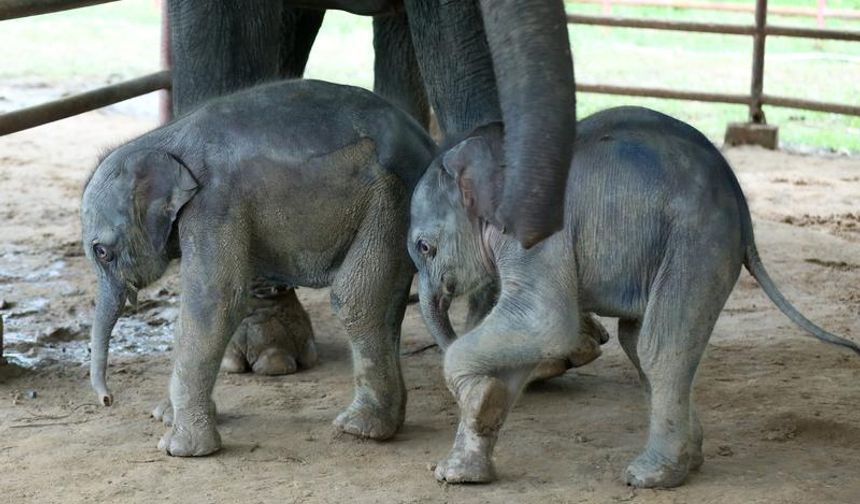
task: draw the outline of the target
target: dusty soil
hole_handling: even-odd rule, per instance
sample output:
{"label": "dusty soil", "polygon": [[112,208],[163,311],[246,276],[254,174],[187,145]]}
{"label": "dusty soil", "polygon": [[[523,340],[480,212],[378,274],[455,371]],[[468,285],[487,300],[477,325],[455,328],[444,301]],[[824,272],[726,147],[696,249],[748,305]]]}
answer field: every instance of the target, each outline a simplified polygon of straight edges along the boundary
{"label": "dusty soil", "polygon": [[[755,503],[860,502],[860,358],[808,338],[772,306],[752,279],[744,272],[718,323],[697,381],[697,396],[705,431],[705,465],[681,488],[673,490],[633,490],[623,485],[619,474],[644,443],[647,410],[633,369],[613,338],[597,362],[529,389],[510,415],[495,453],[501,480],[488,486],[449,486],[436,483],[427,467],[448,452],[457,417],[455,404],[441,380],[440,355],[434,349],[402,359],[410,395],[406,425],[394,440],[380,444],[336,435],[330,422],[351,397],[349,351],[342,331],[330,313],[326,291],[300,290],[300,296],[314,320],[322,361],[317,368],[286,377],[267,378],[250,375],[222,375],[215,393],[224,448],[218,455],[197,459],[173,459],[155,449],[163,428],[147,414],[164,394],[170,367],[170,335],[177,305],[175,272],[142,294],[140,311],[124,319],[113,342],[110,378],[117,402],[112,408],[97,407],[88,383],[85,340],[92,309],[93,277],[80,252],[77,209],[80,189],[100,150],[153,126],[145,120],[94,113],[0,139],[0,312],[6,321],[7,351],[13,363],[0,374],[0,493],[7,502],[286,502],[290,503],[365,502],[648,502]],[[751,201],[761,255],[784,291],[810,318],[857,341],[860,335],[860,159],[824,158],[737,148],[727,152]],[[410,307],[404,326],[403,349],[419,348],[430,341],[415,307]]]}

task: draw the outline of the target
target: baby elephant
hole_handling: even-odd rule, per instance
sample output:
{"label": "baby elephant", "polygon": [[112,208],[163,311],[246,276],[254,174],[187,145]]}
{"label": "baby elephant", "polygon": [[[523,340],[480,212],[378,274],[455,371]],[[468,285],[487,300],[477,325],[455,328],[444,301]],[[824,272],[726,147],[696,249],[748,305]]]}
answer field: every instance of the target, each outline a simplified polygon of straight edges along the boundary
{"label": "baby elephant", "polygon": [[[419,271],[419,293],[424,319],[435,338],[446,350],[444,369],[447,385],[459,402],[460,422],[452,450],[435,468],[436,479],[451,482],[485,482],[494,479],[492,453],[502,422],[536,366],[594,344],[581,332],[582,314],[590,312],[619,319],[618,332],[621,345],[638,370],[650,398],[650,428],[645,450],[626,467],[626,482],[638,487],[672,487],[682,484],[690,470],[702,464],[702,428],[692,406],[691,391],[694,375],[718,316],[737,279],[742,265],[747,267],[777,306],[799,325],[817,337],[859,351],[858,345],[825,332],[800,315],[779,293],[763,267],[756,250],[750,213],[737,180],[719,151],[698,130],[667,116],[644,108],[624,107],[598,113],[579,123],[573,163],[567,185],[564,229],[541,243],[527,250],[495,224],[493,190],[502,183],[502,127],[485,125],[430,166],[413,194],[409,252]],[[454,295],[466,294],[494,279],[501,285],[497,304],[480,324],[457,340],[445,313]]]}
{"label": "baby elephant", "polygon": [[100,279],[92,335],[91,383],[105,405],[112,401],[104,380],[109,336],[127,298],[162,275],[170,259],[181,256],[181,301],[170,390],[174,424],[158,445],[173,456],[201,456],[221,448],[211,396],[225,346],[248,310],[248,295],[255,278],[268,278],[282,284],[315,288],[331,286],[331,304],[349,335],[353,356],[355,387],[353,403],[334,420],[338,429],[351,434],[378,439],[390,438],[403,422],[406,397],[398,356],[400,327],[414,270],[405,247],[412,190],[433,157],[436,146],[417,122],[380,97],[361,89],[315,81],[286,81],[247,90],[212,102],[174,122],[114,149],[98,166],[85,187],[82,202],[83,247]]}

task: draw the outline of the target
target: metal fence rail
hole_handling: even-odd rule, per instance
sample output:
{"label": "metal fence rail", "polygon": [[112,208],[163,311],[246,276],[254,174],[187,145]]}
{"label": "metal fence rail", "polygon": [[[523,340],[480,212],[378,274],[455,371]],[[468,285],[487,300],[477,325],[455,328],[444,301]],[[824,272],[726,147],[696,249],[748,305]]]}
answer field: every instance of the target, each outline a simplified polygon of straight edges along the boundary
{"label": "metal fence rail", "polygon": [[[780,26],[769,26],[766,21],[768,0],[756,0],[754,25],[747,25],[658,20],[617,17],[568,14],[567,21],[573,24],[752,36],[754,40],[750,91],[748,95],[713,93],[683,90],[579,83],[576,89],[580,92],[739,104],[748,105],[750,123],[765,124],[763,105],[776,106],[856,116],[860,116],[860,106],[813,101],[796,98],[764,94],[764,61],[766,36],[779,36],[860,42],[860,31],[803,28]],[[69,97],[0,115],[0,136],[96,109],[128,99],[162,89],[170,90],[170,73],[166,70]],[[0,5],[0,20],[29,16],[111,2],[117,0],[4,0]],[[162,18],[162,44],[167,43],[166,17]],[[169,117],[169,104],[163,101],[161,114],[163,118]],[[169,66],[167,50],[163,46],[162,55],[165,67]]]}
{"label": "metal fence rail", "polygon": [[[575,0],[570,3],[584,3],[601,5],[603,14],[609,14],[613,6],[628,7],[662,7],[676,9],[683,9],[740,12],[755,12],[755,5],[730,2],[722,2],[679,0]],[[778,6],[769,8],[769,13],[774,15],[787,16],[817,17],[819,26],[823,26],[825,18],[860,19],[860,10],[836,8],[830,8],[826,6],[826,0],[817,0],[817,7]]]}
{"label": "metal fence rail", "polygon": [[755,23],[750,25],[727,24],[660,20],[571,14],[567,15],[568,23],[573,24],[721,34],[754,36],[750,95],[735,95],[682,90],[590,84],[577,84],[577,91],[607,94],[742,104],[748,105],[750,122],[762,125],[765,121],[762,105],[769,105],[856,116],[860,116],[860,106],[822,102],[763,94],[765,42],[767,36],[779,36],[860,42],[860,31],[802,28],[782,26],[769,26],[766,21],[767,11],[767,0],[756,0]]}
{"label": "metal fence rail", "polygon": [[111,2],[118,0],[3,0],[0,4],[0,21],[5,20],[29,16],[56,12]]}
{"label": "metal fence rail", "polygon": [[170,71],[162,71],[75,95],[0,115],[0,136],[41,125],[124,101],[138,96],[170,87]]}
{"label": "metal fence rail", "polygon": [[[107,106],[159,90],[170,90],[171,86],[170,72],[165,70],[34,106],[0,114],[0,136],[20,131]],[[3,0],[0,4],[0,20],[4,20],[61,11],[117,1],[118,0]],[[163,101],[160,113],[163,118],[169,117],[169,107]],[[166,23],[163,15],[162,30],[162,38],[166,38]],[[166,47],[162,47],[163,64],[170,64],[166,60]]]}

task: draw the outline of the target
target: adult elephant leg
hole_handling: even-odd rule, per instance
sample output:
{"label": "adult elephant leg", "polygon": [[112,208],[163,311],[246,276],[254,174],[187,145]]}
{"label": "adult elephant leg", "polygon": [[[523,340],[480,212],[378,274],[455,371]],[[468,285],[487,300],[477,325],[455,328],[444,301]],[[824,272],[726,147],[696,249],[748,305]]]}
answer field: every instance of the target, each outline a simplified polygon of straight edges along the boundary
{"label": "adult elephant leg", "polygon": [[257,374],[270,375],[292,374],[299,370],[312,367],[317,363],[318,357],[310,318],[296,296],[294,289],[285,289],[267,285],[258,290],[249,302],[250,314],[246,316],[234,333],[221,364],[221,369],[228,372],[237,373],[252,371]]}
{"label": "adult elephant leg", "polygon": [[171,41],[173,110],[177,117],[209,99],[227,94],[280,76],[281,59],[279,55],[283,41],[283,3],[266,0],[239,0],[228,2],[190,2],[182,0],[168,0]]}
{"label": "adult elephant leg", "polygon": [[475,0],[465,0],[454,2],[444,2],[440,0],[405,0],[415,52],[430,103],[435,112],[443,135],[449,139],[471,131],[477,127],[502,119],[490,50],[485,35],[479,7]]}
{"label": "adult elephant leg", "polygon": [[374,92],[384,97],[408,113],[427,129],[429,129],[430,116],[428,100],[412,41],[408,18],[404,12],[375,17],[373,21],[375,58],[374,73]]}
{"label": "adult elephant leg", "polygon": [[280,56],[280,75],[285,78],[302,78],[312,46],[322,24],[325,14],[325,10],[311,10],[292,7],[283,8],[282,38]]}

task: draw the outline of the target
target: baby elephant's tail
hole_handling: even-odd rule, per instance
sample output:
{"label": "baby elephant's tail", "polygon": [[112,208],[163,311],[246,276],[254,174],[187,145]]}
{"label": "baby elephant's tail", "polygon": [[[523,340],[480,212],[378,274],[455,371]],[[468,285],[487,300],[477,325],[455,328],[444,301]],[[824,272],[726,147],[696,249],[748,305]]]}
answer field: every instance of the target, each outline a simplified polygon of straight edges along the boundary
{"label": "baby elephant's tail", "polygon": [[820,340],[849,348],[860,356],[860,346],[851,341],[828,332],[813,323],[802,314],[784,297],[768,274],[759,256],[755,245],[749,244],[747,250],[744,265],[761,286],[767,295],[785,315],[798,325]]}

